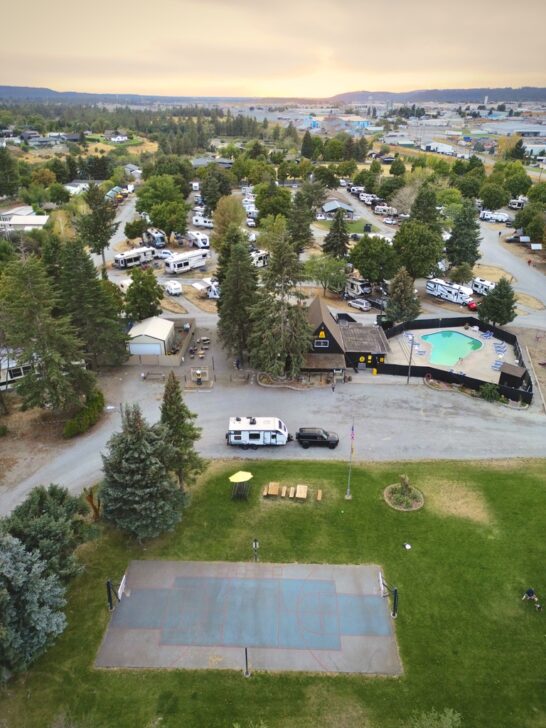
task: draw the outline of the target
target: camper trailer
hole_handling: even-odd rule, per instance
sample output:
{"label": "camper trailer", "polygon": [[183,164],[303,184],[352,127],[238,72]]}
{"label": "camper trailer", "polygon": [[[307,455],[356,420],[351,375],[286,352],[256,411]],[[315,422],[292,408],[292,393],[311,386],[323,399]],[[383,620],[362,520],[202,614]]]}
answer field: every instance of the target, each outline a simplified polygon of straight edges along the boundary
{"label": "camper trailer", "polygon": [[165,272],[172,274],[180,274],[195,269],[203,269],[206,265],[208,258],[208,253],[205,251],[195,250],[182,253],[178,253],[172,256],[165,261]]}
{"label": "camper trailer", "polygon": [[157,249],[166,247],[167,242],[167,238],[165,232],[159,229],[151,227],[144,231],[142,235],[142,241],[145,245],[153,247]]}
{"label": "camper trailer", "polygon": [[472,293],[472,289],[465,286],[444,281],[444,280],[434,278],[426,281],[426,292],[433,296],[459,304],[467,304],[471,299]]}
{"label": "camper trailer", "polygon": [[16,359],[16,354],[12,351],[6,351],[0,358],[0,390],[8,390],[13,389],[17,382],[32,370],[32,366],[25,364],[19,364]]}
{"label": "camper trailer", "polygon": [[255,449],[259,446],[265,446],[269,445],[274,446],[285,445],[294,438],[289,434],[286,426],[283,421],[275,417],[233,417],[229,419],[229,428],[226,434],[226,444],[233,446],[238,446],[244,449]]}
{"label": "camper trailer", "polygon": [[529,198],[522,196],[517,197],[519,198],[511,199],[508,204],[508,207],[512,209],[517,210],[523,209]]}
{"label": "camper trailer", "polygon": [[345,296],[348,298],[357,298],[372,292],[372,289],[368,281],[361,278],[353,277],[349,277],[346,282],[345,289]]}
{"label": "camper trailer", "polygon": [[199,214],[192,217],[192,225],[196,227],[202,227],[211,229],[214,227],[212,218],[206,217]]}
{"label": "camper trailer", "polygon": [[207,234],[197,231],[191,231],[186,234],[188,239],[191,246],[202,249],[209,249],[210,245],[209,241],[209,237]]}
{"label": "camper trailer", "polygon": [[268,266],[269,260],[269,252],[262,250],[254,250],[250,252],[252,262],[255,267],[259,268]]}
{"label": "camper trailer", "polygon": [[200,190],[200,185],[199,181],[192,181],[192,191],[197,192],[201,191]]}
{"label": "camper trailer", "polygon": [[145,263],[151,263],[154,258],[154,248],[148,247],[140,247],[132,250],[117,254],[114,258],[114,265],[121,269],[125,269],[141,265]]}
{"label": "camper trailer", "polygon": [[474,292],[481,295],[486,295],[495,288],[495,283],[479,277],[475,277],[472,281],[471,287]]}
{"label": "camper trailer", "polygon": [[374,213],[378,215],[397,216],[397,209],[393,207],[386,205],[376,205],[373,210]]}
{"label": "camper trailer", "polygon": [[191,286],[197,290],[199,296],[202,298],[207,298],[213,300],[218,300],[220,296],[220,287],[217,279],[213,278],[205,278],[200,281],[195,281]]}

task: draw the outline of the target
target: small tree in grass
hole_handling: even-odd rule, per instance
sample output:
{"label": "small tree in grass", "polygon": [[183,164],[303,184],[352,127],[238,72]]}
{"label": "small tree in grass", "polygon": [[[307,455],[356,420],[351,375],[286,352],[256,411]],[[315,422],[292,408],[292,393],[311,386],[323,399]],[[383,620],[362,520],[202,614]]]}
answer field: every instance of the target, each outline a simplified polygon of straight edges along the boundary
{"label": "small tree in grass", "polygon": [[338,209],[335,214],[330,230],[324,239],[323,250],[324,253],[336,258],[345,258],[348,252],[349,238],[343,209]]}
{"label": "small tree in grass", "polygon": [[451,269],[450,274],[450,278],[454,283],[461,284],[467,283],[472,280],[473,275],[473,271],[472,266],[467,263],[463,263]]}
{"label": "small tree in grass", "polygon": [[169,439],[167,428],[160,424],[149,425],[143,417],[138,405],[125,407],[122,420],[122,431],[113,435],[108,442],[108,454],[103,456],[104,481],[101,493],[104,519],[135,536],[139,540],[155,537],[166,531],[172,530],[182,517],[183,495],[175,480],[168,471],[176,461],[176,452]]}
{"label": "small tree in grass", "polygon": [[516,313],[516,298],[513,288],[506,278],[502,277],[496,285],[495,288],[486,295],[478,307],[478,315],[481,321],[502,326],[507,324],[514,320]]}
{"label": "small tree in grass", "polygon": [[201,430],[195,424],[196,415],[190,411],[184,402],[179,382],[172,370],[167,379],[161,407],[161,423],[166,428],[168,441],[174,450],[172,461],[168,464],[177,475],[180,488],[184,491],[187,484],[191,483],[204,467],[204,462],[195,450],[194,446],[196,441],[200,438]]}

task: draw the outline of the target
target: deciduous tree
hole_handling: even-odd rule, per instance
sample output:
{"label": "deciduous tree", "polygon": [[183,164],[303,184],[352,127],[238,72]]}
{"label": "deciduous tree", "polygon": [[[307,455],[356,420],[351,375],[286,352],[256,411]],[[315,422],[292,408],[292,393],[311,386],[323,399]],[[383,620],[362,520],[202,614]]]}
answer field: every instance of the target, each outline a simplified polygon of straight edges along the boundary
{"label": "deciduous tree", "polygon": [[509,193],[504,188],[497,184],[486,182],[480,188],[479,194],[485,209],[495,210],[507,204],[509,197]]}
{"label": "deciduous tree", "polygon": [[138,188],[136,209],[140,212],[144,212],[151,214],[152,208],[156,205],[167,202],[183,202],[183,196],[173,176],[168,174],[160,174],[148,178],[145,183]]}
{"label": "deciduous tree", "polygon": [[125,302],[125,309],[128,317],[133,321],[141,321],[147,318],[159,315],[162,311],[160,303],[163,297],[163,291],[151,269],[142,270],[137,268],[133,270],[131,274],[132,282],[127,290]]}
{"label": "deciduous tree", "polygon": [[260,221],[270,215],[283,215],[287,217],[289,213],[291,205],[291,195],[290,190],[276,185],[272,180],[268,183],[263,183],[255,187],[256,205],[259,211],[259,217]]}
{"label": "deciduous tree", "polygon": [[187,205],[181,201],[168,201],[156,204],[151,208],[150,217],[154,226],[163,230],[166,234],[168,240],[173,232],[177,232],[183,235],[187,229],[187,217],[189,209]]}
{"label": "deciduous tree", "polygon": [[322,286],[324,296],[328,289],[338,292],[344,291],[346,277],[346,264],[343,260],[339,260],[328,255],[313,255],[305,262],[304,271],[305,277],[317,283]]}
{"label": "deciduous tree", "polygon": [[116,213],[113,203],[106,199],[102,191],[97,185],[91,184],[84,194],[84,198],[90,210],[88,214],[81,215],[76,222],[76,228],[83,244],[89,247],[94,253],[102,256],[103,270],[106,270],[105,250],[109,245],[112,236],[118,228],[119,223],[114,222]]}
{"label": "deciduous tree", "polygon": [[396,235],[392,244],[400,266],[404,266],[413,279],[429,275],[435,268],[441,259],[443,251],[443,242],[440,234],[423,222],[408,220],[400,228]]}
{"label": "deciduous tree", "polygon": [[372,282],[379,282],[390,279],[395,273],[397,266],[396,256],[393,247],[386,239],[364,235],[357,243],[352,250],[350,256],[350,260],[361,275],[364,278]]}
{"label": "deciduous tree", "polygon": [[245,221],[245,211],[240,201],[232,195],[220,197],[214,213],[214,230],[212,236],[212,244],[217,251],[220,251],[223,241],[228,229],[232,224],[238,227]]}

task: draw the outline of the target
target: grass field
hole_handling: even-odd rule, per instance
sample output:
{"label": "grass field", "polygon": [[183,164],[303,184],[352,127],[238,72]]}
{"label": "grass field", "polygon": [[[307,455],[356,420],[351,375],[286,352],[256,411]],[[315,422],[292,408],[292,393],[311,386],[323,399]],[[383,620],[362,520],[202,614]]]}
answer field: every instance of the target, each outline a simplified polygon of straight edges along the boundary
{"label": "grass field", "polygon": [[[0,726],[45,728],[49,726],[138,728],[146,726],[230,728],[237,722],[242,728],[302,728],[318,726],[341,728],[401,728],[412,712],[451,707],[462,714],[464,728],[537,728],[546,724],[544,635],[546,612],[536,612],[531,604],[521,601],[521,594],[530,585],[545,597],[544,555],[546,463],[542,461],[510,461],[487,464],[452,462],[373,465],[353,468],[351,503],[344,500],[348,468],[341,464],[314,462],[246,462],[213,464],[193,495],[182,524],[175,532],[143,547],[108,529],[80,550],[86,571],[72,585],[68,608],[69,628],[29,673],[10,683],[0,694]],[[382,565],[387,581],[400,589],[400,610],[396,628],[405,675],[398,679],[297,674],[256,674],[246,681],[240,673],[217,671],[102,671],[93,669],[93,662],[108,621],[104,584],[106,577],[119,581],[130,559],[250,560],[252,538],[259,537],[261,561],[286,562],[376,563]],[[425,509],[410,514],[390,510],[382,501],[382,490],[404,473],[425,493]],[[324,490],[324,502],[262,501],[260,486],[272,479],[288,484],[302,482]],[[255,473],[250,502],[231,502],[227,475],[241,466]],[[404,541],[413,544],[409,552],[403,548]]]}
{"label": "grass field", "polygon": [[[347,220],[346,225],[347,230],[350,234],[354,233],[358,233],[363,234],[363,226],[368,221],[361,219],[358,220],[348,221]],[[330,230],[331,225],[333,221],[327,220],[316,220],[312,223],[316,226],[325,230]],[[377,226],[371,224],[372,232],[376,232],[378,230]]]}

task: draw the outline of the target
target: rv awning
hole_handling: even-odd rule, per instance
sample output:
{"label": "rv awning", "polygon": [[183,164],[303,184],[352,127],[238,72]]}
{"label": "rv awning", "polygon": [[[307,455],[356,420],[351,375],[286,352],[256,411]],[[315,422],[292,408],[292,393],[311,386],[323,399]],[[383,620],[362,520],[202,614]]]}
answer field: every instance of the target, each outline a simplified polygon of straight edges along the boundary
{"label": "rv awning", "polygon": [[323,354],[309,353],[305,355],[302,371],[331,371],[335,369],[345,369],[345,358],[343,354]]}

